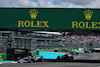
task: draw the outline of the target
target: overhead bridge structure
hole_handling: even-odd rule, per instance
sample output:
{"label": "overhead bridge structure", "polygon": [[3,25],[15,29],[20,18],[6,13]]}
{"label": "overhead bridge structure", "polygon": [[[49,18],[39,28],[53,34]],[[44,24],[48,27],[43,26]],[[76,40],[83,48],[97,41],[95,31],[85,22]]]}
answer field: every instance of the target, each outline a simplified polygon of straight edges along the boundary
{"label": "overhead bridge structure", "polygon": [[[78,8],[0,8],[0,49],[0,57],[1,61],[3,60],[10,59],[14,59],[13,57],[21,54],[20,52],[21,50],[23,54],[22,55],[26,52],[26,53],[35,55],[38,52],[34,53],[35,49],[36,50],[38,43],[42,45],[43,43],[47,44],[49,41],[49,44],[60,44],[56,42],[62,41],[59,43],[62,44],[63,36],[63,32],[67,32],[84,31],[93,31],[98,32],[100,29],[100,9],[96,9]],[[59,32],[55,34],[54,32]],[[41,31],[45,31],[46,32],[41,32]],[[27,50],[24,50],[25,47]],[[12,51],[12,55],[11,53]],[[71,43],[71,40],[70,41]]]}

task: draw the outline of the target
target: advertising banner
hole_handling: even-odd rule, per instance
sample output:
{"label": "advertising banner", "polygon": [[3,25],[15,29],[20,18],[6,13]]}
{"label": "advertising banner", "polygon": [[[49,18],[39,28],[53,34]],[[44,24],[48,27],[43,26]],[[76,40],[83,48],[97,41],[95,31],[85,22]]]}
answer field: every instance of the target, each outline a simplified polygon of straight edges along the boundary
{"label": "advertising banner", "polygon": [[24,29],[53,29],[68,30],[99,30],[100,28],[100,17],[99,13],[100,15],[100,10],[98,9],[91,9],[75,8],[0,8],[0,28],[9,28]]}

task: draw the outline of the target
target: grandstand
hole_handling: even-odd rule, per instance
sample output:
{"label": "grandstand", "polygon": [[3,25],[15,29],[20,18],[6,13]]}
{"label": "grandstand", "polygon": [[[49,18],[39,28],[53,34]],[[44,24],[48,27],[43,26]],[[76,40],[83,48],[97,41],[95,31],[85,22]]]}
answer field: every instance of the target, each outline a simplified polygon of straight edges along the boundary
{"label": "grandstand", "polygon": [[75,32],[72,31],[70,33],[69,31],[67,35],[66,33],[63,38],[64,41],[63,42],[70,47],[76,47],[81,48],[85,47],[89,49],[96,48],[100,48],[100,33],[98,33],[90,31],[73,31]]}
{"label": "grandstand", "polygon": [[[62,38],[61,35],[56,35],[52,34],[51,36],[53,37],[51,41],[50,42],[50,38],[49,36],[49,40],[44,41],[46,40],[38,40],[37,45],[37,47],[63,47],[64,44],[66,46],[64,47],[78,48],[82,48],[86,47],[87,49],[100,48],[100,33],[97,33],[92,31],[88,31],[82,30],[84,31],[76,31],[72,32],[74,31],[62,32],[64,33]],[[53,39],[57,39],[58,40],[53,40]],[[48,34],[43,34],[46,35]]]}

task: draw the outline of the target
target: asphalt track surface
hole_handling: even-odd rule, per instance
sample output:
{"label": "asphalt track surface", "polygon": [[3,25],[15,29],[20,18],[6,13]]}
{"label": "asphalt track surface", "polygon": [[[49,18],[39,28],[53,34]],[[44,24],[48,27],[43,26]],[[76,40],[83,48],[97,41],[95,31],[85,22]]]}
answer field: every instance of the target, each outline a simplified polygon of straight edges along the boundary
{"label": "asphalt track surface", "polygon": [[27,63],[22,63],[10,64],[6,64],[0,65],[0,67],[100,67],[100,54],[96,53],[91,54],[93,53],[79,53],[79,55],[75,55],[74,57],[75,57],[73,61],[51,61],[51,60],[43,62],[39,62]]}
{"label": "asphalt track surface", "polygon": [[100,53],[79,53],[79,55],[76,55],[74,56],[74,60],[100,60]]}

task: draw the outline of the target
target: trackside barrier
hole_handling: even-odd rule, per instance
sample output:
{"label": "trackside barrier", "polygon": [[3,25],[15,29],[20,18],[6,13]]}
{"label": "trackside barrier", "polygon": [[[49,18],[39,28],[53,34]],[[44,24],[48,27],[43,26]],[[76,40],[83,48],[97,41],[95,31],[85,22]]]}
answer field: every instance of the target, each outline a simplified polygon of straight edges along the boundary
{"label": "trackside barrier", "polygon": [[31,55],[36,56],[34,55],[39,55],[39,50],[31,52]]}
{"label": "trackside barrier", "polygon": [[0,53],[0,61],[8,60],[7,59],[7,54],[3,53]]}
{"label": "trackside barrier", "polygon": [[78,50],[78,48],[72,48],[60,47],[39,47],[36,49],[45,50],[54,50],[59,49],[60,50],[64,49],[69,50]]}

